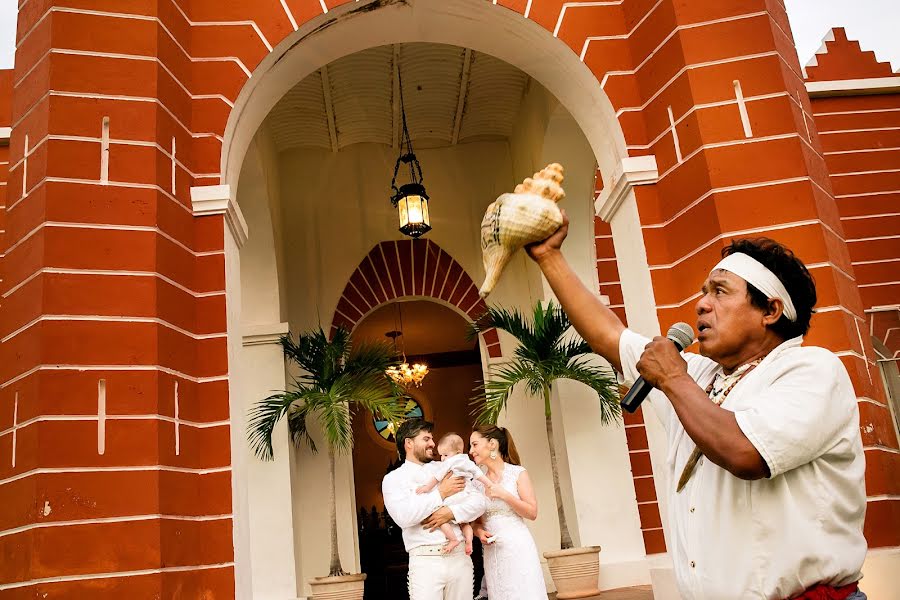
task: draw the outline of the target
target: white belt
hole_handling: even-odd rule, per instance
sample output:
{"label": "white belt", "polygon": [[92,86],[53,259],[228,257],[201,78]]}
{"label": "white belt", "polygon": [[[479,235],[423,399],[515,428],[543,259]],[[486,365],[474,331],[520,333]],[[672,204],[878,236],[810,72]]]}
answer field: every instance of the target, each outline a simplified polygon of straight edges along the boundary
{"label": "white belt", "polygon": [[464,544],[461,543],[449,553],[444,553],[443,550],[445,544],[429,545],[418,546],[409,550],[409,556],[438,556],[445,557],[454,555],[464,551]]}

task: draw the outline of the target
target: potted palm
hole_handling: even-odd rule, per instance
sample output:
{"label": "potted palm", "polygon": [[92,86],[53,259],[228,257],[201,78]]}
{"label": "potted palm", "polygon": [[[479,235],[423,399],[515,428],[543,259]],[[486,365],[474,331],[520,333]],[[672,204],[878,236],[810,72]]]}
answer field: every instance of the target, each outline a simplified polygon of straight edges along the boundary
{"label": "potted palm", "polygon": [[490,375],[474,400],[476,422],[494,424],[505,407],[514,388],[521,384],[529,395],[543,400],[545,421],[560,533],[560,551],[544,552],[560,600],[591,597],[598,594],[599,560],[599,547],[574,548],[563,506],[551,413],[551,395],[554,383],[561,379],[569,379],[588,385],[600,398],[601,420],[604,425],[617,420],[622,416],[618,398],[618,385],[612,372],[590,363],[588,354],[592,352],[588,344],[576,334],[568,335],[571,324],[563,309],[551,302],[545,307],[537,302],[530,320],[519,312],[491,307],[473,326],[473,331],[483,331],[493,327],[508,332],[520,342],[511,361],[491,369]]}
{"label": "potted palm", "polygon": [[398,399],[404,395],[384,371],[395,362],[392,350],[385,344],[360,344],[354,347],[349,332],[339,327],[331,339],[320,329],[299,334],[296,343],[288,334],[280,339],[285,357],[300,367],[304,372],[294,379],[290,389],[271,396],[256,403],[250,411],[248,430],[249,441],[256,455],[263,460],[273,459],[272,435],[277,422],[286,417],[291,438],[295,444],[306,443],[312,452],[317,452],[316,444],[310,434],[311,419],[316,417],[320,421],[328,451],[330,482],[331,561],[328,576],[310,580],[314,598],[327,598],[333,600],[362,600],[365,574],[348,574],[343,570],[338,549],[335,491],[335,456],[352,450],[353,440],[351,421],[353,413],[361,407],[390,422],[402,419],[402,409]]}

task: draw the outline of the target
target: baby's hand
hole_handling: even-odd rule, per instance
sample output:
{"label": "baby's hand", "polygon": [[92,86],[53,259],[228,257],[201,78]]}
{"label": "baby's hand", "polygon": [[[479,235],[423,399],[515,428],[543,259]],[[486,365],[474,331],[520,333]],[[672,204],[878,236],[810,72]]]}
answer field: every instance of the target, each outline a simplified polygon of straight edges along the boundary
{"label": "baby's hand", "polygon": [[498,499],[505,500],[506,490],[501,486],[496,484],[492,484],[486,488],[485,493],[489,499]]}
{"label": "baby's hand", "polygon": [[425,493],[429,491],[429,486],[427,485],[423,485],[416,488],[416,492],[417,494],[421,494]]}

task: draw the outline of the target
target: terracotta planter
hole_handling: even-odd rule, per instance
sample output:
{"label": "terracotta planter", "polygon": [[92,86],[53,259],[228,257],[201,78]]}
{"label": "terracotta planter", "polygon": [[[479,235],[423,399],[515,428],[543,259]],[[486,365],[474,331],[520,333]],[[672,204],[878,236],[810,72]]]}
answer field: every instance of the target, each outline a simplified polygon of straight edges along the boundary
{"label": "terracotta planter", "polygon": [[364,582],[366,578],[366,574],[362,573],[333,577],[319,577],[308,580],[312,590],[311,600],[362,600],[364,593]]}
{"label": "terracotta planter", "polygon": [[547,559],[550,572],[557,589],[557,600],[563,600],[589,598],[599,594],[598,584],[599,576],[599,546],[587,547],[547,552],[543,555]]}

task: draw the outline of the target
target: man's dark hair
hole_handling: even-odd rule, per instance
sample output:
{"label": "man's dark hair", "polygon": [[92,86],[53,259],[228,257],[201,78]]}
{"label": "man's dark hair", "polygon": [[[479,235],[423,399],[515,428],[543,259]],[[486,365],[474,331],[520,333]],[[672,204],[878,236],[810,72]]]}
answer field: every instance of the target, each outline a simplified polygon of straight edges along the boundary
{"label": "man's dark hair", "polygon": [[405,439],[414,438],[422,431],[433,432],[434,427],[433,423],[427,421],[421,418],[412,418],[403,422],[398,429],[395,435],[396,443],[399,455],[402,460],[406,460]]}
{"label": "man's dark hair", "polygon": [[[810,322],[817,299],[814,279],[805,266],[790,249],[769,238],[736,239],[721,251],[723,257],[736,253],[744,253],[753,258],[770,270],[783,284],[793,303],[797,313],[797,319],[792,323],[783,313],[779,320],[771,326],[772,330],[785,340],[806,334],[810,326]],[[769,298],[754,286],[747,283],[748,293],[751,304],[763,310],[768,310]]]}

